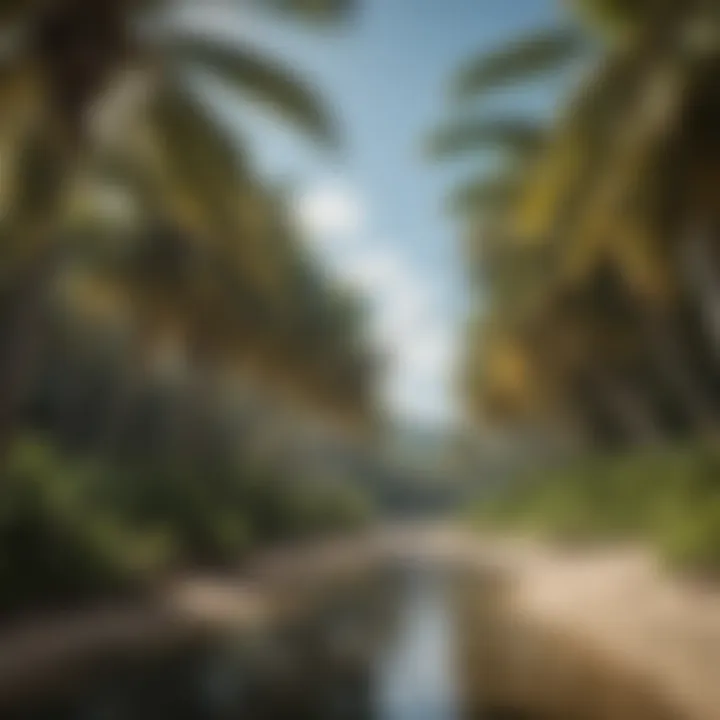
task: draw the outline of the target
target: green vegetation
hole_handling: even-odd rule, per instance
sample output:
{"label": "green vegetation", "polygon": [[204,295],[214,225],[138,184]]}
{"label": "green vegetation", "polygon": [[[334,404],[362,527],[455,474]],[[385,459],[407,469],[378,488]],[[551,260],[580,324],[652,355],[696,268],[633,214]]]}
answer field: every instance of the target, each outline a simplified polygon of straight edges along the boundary
{"label": "green vegetation", "polygon": [[[709,571],[720,570],[720,449],[716,448],[720,419],[719,326],[715,321],[720,280],[717,176],[720,165],[718,83],[720,79],[720,17],[716,2],[571,0],[557,27],[538,28],[469,60],[453,78],[449,120],[432,138],[431,149],[438,158],[478,158],[478,173],[451,191],[449,204],[461,223],[474,297],[468,326],[462,393],[479,427],[498,431],[505,441],[552,443],[560,438],[578,459],[516,480],[477,510],[477,521],[544,533],[573,542],[638,540],[653,545],[672,565]],[[501,91],[510,87],[539,90],[559,98],[552,114],[516,103],[506,109]]]}
{"label": "green vegetation", "polygon": [[477,506],[472,512],[472,520],[480,526],[519,531],[569,543],[608,543],[638,541],[656,548],[664,559],[675,568],[706,573],[720,573],[720,495],[717,490],[720,479],[720,449],[707,446],[687,446],[677,448],[577,459],[556,470],[528,473]]}
{"label": "green vegetation", "polygon": [[[373,391],[376,363],[367,342],[365,312],[357,298],[330,280],[302,241],[286,196],[255,169],[249,147],[223,123],[202,80],[209,75],[231,92],[260,103],[325,149],[338,147],[336,118],[309,81],[239,37],[199,31],[187,13],[209,10],[180,0],[26,0],[0,1],[0,34],[11,39],[0,61],[0,150],[4,159],[0,197],[0,491],[0,611],[16,612],[146,587],[181,569],[234,566],[257,545],[356,527],[370,513],[352,478],[330,467],[329,452],[372,428],[376,413]],[[351,0],[228,3],[226,13],[237,13],[237,28],[255,12],[322,23],[340,20],[354,9]]]}
{"label": "green vegetation", "polygon": [[[719,17],[715,3],[696,2],[577,0],[568,3],[568,17],[555,28],[541,28],[470,60],[454,77],[450,120],[433,139],[432,150],[440,157],[479,157],[479,173],[451,194],[450,205],[459,210],[475,292],[475,310],[468,332],[464,394],[471,414],[510,431],[535,426],[571,433],[589,446],[631,447],[695,436],[712,436],[720,420],[717,361],[718,329],[712,319],[720,274],[716,253],[718,226],[717,170],[720,165],[717,90],[720,73]],[[550,93],[561,86],[559,110],[552,114],[515,106],[506,110],[496,92],[511,86],[536,89],[539,80]],[[569,82],[582,69],[582,80]]]}
{"label": "green vegetation", "polygon": [[352,485],[335,481],[322,483],[266,469],[250,470],[244,466],[164,467],[115,468],[103,462],[72,457],[49,442],[27,437],[14,444],[3,480],[4,501],[0,513],[0,612],[16,612],[27,609],[143,589],[178,570],[199,567],[236,568],[251,549],[271,542],[290,541],[359,527],[369,519],[370,506]]}

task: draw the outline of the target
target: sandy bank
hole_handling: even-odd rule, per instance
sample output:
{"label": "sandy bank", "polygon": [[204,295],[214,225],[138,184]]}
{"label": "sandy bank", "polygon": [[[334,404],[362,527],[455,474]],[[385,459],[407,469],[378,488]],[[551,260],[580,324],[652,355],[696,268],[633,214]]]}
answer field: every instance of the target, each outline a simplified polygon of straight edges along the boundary
{"label": "sandy bank", "polygon": [[720,716],[720,587],[696,584],[674,577],[662,569],[649,553],[636,549],[580,550],[573,552],[550,548],[534,542],[486,540],[482,542],[459,535],[454,541],[466,559],[493,565],[508,574],[507,609],[528,626],[535,626],[572,640],[574,644],[607,661],[607,665],[624,669],[628,677],[642,678],[662,693],[681,716],[693,720],[718,720]]}

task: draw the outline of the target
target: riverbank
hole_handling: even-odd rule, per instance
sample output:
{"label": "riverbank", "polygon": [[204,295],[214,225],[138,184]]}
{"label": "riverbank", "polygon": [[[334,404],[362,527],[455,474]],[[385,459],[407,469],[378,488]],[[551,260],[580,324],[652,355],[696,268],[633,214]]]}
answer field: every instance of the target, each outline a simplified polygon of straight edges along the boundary
{"label": "riverbank", "polygon": [[70,685],[99,660],[172,651],[214,633],[226,631],[238,632],[260,630],[264,625],[304,610],[315,592],[351,579],[373,564],[380,553],[383,540],[379,537],[362,536],[260,553],[240,570],[219,575],[190,575],[169,581],[140,600],[101,604],[92,608],[30,617],[7,627],[0,633],[0,706]]}
{"label": "riverbank", "polygon": [[[420,533],[397,532],[389,546],[398,554],[418,554],[452,564],[465,573],[474,572],[483,584],[502,584],[500,599],[504,616],[517,628],[556,639],[572,652],[577,672],[584,673],[583,663],[593,663],[589,686],[580,684],[572,689],[562,677],[562,663],[539,646],[531,648],[536,654],[529,667],[534,673],[535,691],[554,693],[582,693],[581,702],[602,690],[593,684],[595,668],[609,669],[621,695],[622,685],[642,688],[646,695],[654,695],[681,720],[716,720],[720,715],[720,583],[696,580],[672,573],[655,554],[639,546],[564,546],[535,539],[480,533],[464,529],[446,527]],[[598,715],[609,720],[638,720],[642,716],[627,708]],[[623,703],[619,698],[600,698],[600,702]],[[459,635],[465,635],[472,630],[462,625]],[[550,643],[546,649],[557,650],[559,645]]]}
{"label": "riverbank", "polygon": [[[482,548],[476,560],[483,567],[493,566],[503,576],[503,614],[515,628],[526,628],[556,639],[547,645],[550,654],[540,647],[540,656],[534,659],[534,693],[572,692],[573,680],[562,682],[563,663],[557,656],[557,647],[571,648],[570,672],[585,673],[584,662],[611,669],[614,677],[643,687],[675,712],[670,716],[691,720],[717,720],[720,712],[720,585],[702,584],[672,576],[652,554],[637,548],[619,548],[564,550],[529,540],[511,540],[486,537],[482,541],[459,539],[460,544],[471,543],[464,551],[465,557],[476,555],[478,543]],[[645,717],[623,708],[598,715],[612,720]],[[574,692],[593,692],[593,688],[577,683]],[[601,698],[601,702],[624,702],[616,698]]]}
{"label": "riverbank", "polygon": [[573,457],[546,467],[530,468],[489,493],[467,512],[469,520],[480,531],[491,529],[504,534],[532,534],[538,537],[563,542],[606,545],[619,542],[634,543],[653,548],[672,570],[720,578],[720,497],[717,480],[720,475],[720,451],[715,443],[696,443],[691,444],[629,451],[606,455]]}
{"label": "riverbank", "polygon": [[[264,554],[236,575],[179,578],[142,602],[101,608],[88,612],[27,621],[4,632],[0,637],[0,702],[23,693],[39,693],[79,674],[109,652],[121,655],[167,649],[214,631],[254,629],[312,603],[312,595],[385,561],[428,559],[484,581],[501,581],[503,612],[519,627],[550,634],[579,649],[577,658],[599,658],[619,676],[657,690],[682,720],[717,720],[720,703],[720,587],[672,577],[648,552],[634,548],[568,550],[528,540],[497,538],[445,526],[434,528],[402,528]],[[536,660],[546,670],[557,665],[557,658],[541,654]],[[536,679],[552,691],[552,683],[541,673]],[[641,717],[607,714],[610,720]],[[478,631],[463,625],[460,635]],[[556,682],[555,692],[566,692],[566,687]],[[598,693],[600,689],[586,686],[586,691]]]}

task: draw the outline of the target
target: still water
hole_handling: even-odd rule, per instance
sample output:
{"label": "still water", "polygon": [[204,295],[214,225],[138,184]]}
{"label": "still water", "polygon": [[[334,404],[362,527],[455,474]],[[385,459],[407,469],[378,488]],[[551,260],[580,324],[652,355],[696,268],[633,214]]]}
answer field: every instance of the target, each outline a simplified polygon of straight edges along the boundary
{"label": "still water", "polygon": [[417,566],[407,576],[401,599],[403,612],[393,640],[377,660],[374,685],[375,699],[375,717],[379,720],[460,720],[460,704],[454,669],[454,631],[447,592],[447,580],[439,570],[426,566]]}
{"label": "still water", "polygon": [[335,590],[309,616],[254,635],[223,636],[168,655],[100,661],[90,674],[55,698],[34,698],[27,706],[0,713],[3,718],[54,720],[227,720],[234,718],[265,720],[460,720],[458,690],[454,682],[452,613],[449,606],[447,576],[439,569],[427,564],[401,563],[341,592]]}
{"label": "still water", "polygon": [[[170,653],[149,650],[140,657],[98,659],[93,668],[54,694],[40,693],[17,708],[0,708],[2,720],[369,720],[661,720],[678,720],[680,716],[667,710],[646,687],[589,662],[581,653],[507,612],[501,583],[486,577],[454,573],[445,566],[417,561],[393,562],[345,585],[320,589],[303,611],[265,628],[212,636]],[[301,606],[291,592],[292,605]]]}

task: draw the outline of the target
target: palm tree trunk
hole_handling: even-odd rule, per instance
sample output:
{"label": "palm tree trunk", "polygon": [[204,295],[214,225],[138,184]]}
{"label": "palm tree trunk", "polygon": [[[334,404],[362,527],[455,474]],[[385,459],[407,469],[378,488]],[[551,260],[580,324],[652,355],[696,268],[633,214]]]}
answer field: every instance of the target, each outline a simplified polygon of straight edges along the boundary
{"label": "palm tree trunk", "polygon": [[[118,452],[124,434],[131,422],[133,412],[139,402],[147,375],[147,352],[153,341],[153,328],[151,324],[145,323],[140,319],[131,333],[125,349],[124,358],[108,407],[105,426],[101,435],[100,450],[112,455]],[[138,313],[135,319],[143,317]]]}
{"label": "palm tree trunk", "polygon": [[140,373],[131,361],[125,369],[121,372],[113,391],[107,407],[107,414],[100,440],[100,451],[104,454],[111,456],[118,452],[121,444],[123,433],[128,426],[136,400],[139,396],[140,384]]}
{"label": "palm tree trunk", "polygon": [[665,439],[664,434],[654,418],[652,411],[640,393],[627,382],[623,382],[609,376],[608,372],[598,371],[595,379],[598,398],[605,406],[611,415],[616,420],[621,431],[627,440],[633,445],[654,445],[659,444]]}
{"label": "palm tree trunk", "polygon": [[172,423],[170,449],[172,454],[186,461],[196,455],[201,443],[203,416],[206,406],[208,385],[207,381],[207,354],[201,332],[198,337],[190,337],[186,344],[187,370],[186,380],[180,392],[178,405]]}
{"label": "palm tree trunk", "polygon": [[56,253],[47,253],[37,260],[24,272],[13,280],[12,287],[5,295],[2,312],[2,346],[0,350],[0,462],[4,461],[20,414],[27,400],[36,374],[44,340],[46,301],[48,287],[57,269]]}
{"label": "palm tree trunk", "polygon": [[73,165],[72,154],[53,133],[44,128],[33,134],[21,152],[20,171],[16,179],[17,191],[11,214],[5,219],[6,237],[6,259],[10,267],[15,260],[18,266],[9,284],[3,310],[2,347],[0,351],[0,464],[4,463],[22,405],[27,399],[38,362],[43,339],[43,327],[48,288],[60,265],[64,249],[55,242],[56,223],[67,189],[67,177]]}
{"label": "palm tree trunk", "polygon": [[720,362],[720,287],[715,257],[712,248],[713,235],[708,223],[697,223],[695,227],[686,233],[680,245],[681,263],[688,288],[691,294],[695,299],[716,358]]}
{"label": "palm tree trunk", "polygon": [[714,409],[692,373],[689,360],[682,344],[682,340],[665,319],[654,314],[646,316],[643,325],[652,354],[652,359],[664,381],[683,407],[688,419],[699,432],[713,436],[717,433],[718,419]]}

